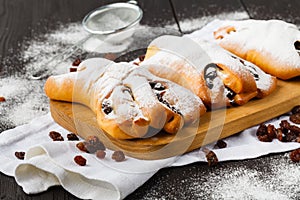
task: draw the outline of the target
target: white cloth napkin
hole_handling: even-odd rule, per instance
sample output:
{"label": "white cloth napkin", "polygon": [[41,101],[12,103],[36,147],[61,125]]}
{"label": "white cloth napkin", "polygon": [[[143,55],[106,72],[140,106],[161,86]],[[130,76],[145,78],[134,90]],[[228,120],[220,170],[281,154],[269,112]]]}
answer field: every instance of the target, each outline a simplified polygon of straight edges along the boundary
{"label": "white cloth napkin", "polygon": [[[127,157],[125,161],[119,163],[112,160],[111,157],[112,152],[107,149],[107,155],[104,160],[100,160],[93,154],[84,153],[77,149],[75,141],[54,141],[48,136],[50,131],[54,130],[60,132],[65,138],[68,132],[55,123],[49,114],[32,121],[28,124],[4,132],[0,134],[0,158],[3,162],[0,166],[0,171],[10,176],[14,176],[18,184],[23,188],[24,192],[30,194],[42,192],[55,185],[60,185],[75,196],[84,199],[122,199],[139,187],[160,169],[164,167],[176,166],[180,166],[199,161],[206,162],[205,154],[199,149],[184,155],[167,159],[148,161]],[[223,149],[213,149],[214,144],[208,145],[215,153],[220,161],[249,159],[272,153],[289,151],[300,147],[300,143],[283,143],[274,138],[273,142],[261,142],[257,140],[256,133],[257,127],[253,127],[238,134],[224,139],[228,146]],[[72,159],[77,155],[81,155],[87,159],[87,166],[79,166]],[[17,151],[26,151],[25,160],[19,160],[13,155]],[[281,120],[288,119],[287,115],[269,122],[278,127]]]}
{"label": "white cloth napkin", "polygon": [[[127,157],[125,161],[121,162],[116,162],[111,159],[112,152],[107,150],[106,158],[102,160],[98,159],[95,155],[81,152],[76,146],[77,141],[53,141],[49,136],[49,132],[54,130],[61,133],[65,139],[68,132],[53,121],[52,117],[49,114],[32,121],[28,124],[6,131],[0,134],[0,150],[1,148],[0,158],[3,162],[0,167],[0,171],[10,176],[14,176],[17,182],[27,194],[38,193],[47,190],[50,186],[61,185],[68,191],[79,198],[86,199],[121,199],[128,195],[150,178],[159,169],[170,164],[175,158],[153,161],[147,161],[139,160]],[[87,166],[80,166],[75,163],[73,159],[76,155],[81,155],[87,159]],[[26,152],[24,161],[17,159],[14,154],[17,150]]]}
{"label": "white cloth napkin", "polygon": [[[180,166],[199,161],[206,162],[205,154],[199,149],[181,156],[174,157],[166,159],[149,161],[135,159],[128,157],[122,162],[116,162],[111,159],[112,152],[108,149],[106,158],[102,160],[98,159],[94,154],[89,154],[81,152],[76,146],[77,142],[65,141],[54,141],[48,136],[50,131],[54,130],[60,132],[66,140],[67,131],[54,122],[49,114],[32,121],[28,124],[5,131],[0,134],[0,158],[1,160],[0,171],[5,174],[10,176],[14,176],[17,182],[23,189],[28,194],[38,193],[47,190],[50,186],[60,185],[75,196],[84,199],[122,199],[139,187],[160,169],[165,167]],[[227,147],[223,149],[214,149],[214,151],[220,161],[249,159],[272,153],[283,152],[295,149],[300,147],[300,143],[283,143],[274,138],[273,142],[266,143],[258,141],[256,134],[257,127],[253,127],[240,133],[225,139]],[[208,33],[214,25],[218,25],[222,21],[214,21],[206,27],[189,35],[191,37]],[[87,166],[79,166],[72,159],[77,155],[81,155],[87,159]],[[26,151],[25,160],[19,160],[13,155],[17,151]],[[281,120],[289,118],[284,116],[279,119],[275,119],[270,122],[278,127]],[[215,144],[212,144],[207,147],[213,149]]]}

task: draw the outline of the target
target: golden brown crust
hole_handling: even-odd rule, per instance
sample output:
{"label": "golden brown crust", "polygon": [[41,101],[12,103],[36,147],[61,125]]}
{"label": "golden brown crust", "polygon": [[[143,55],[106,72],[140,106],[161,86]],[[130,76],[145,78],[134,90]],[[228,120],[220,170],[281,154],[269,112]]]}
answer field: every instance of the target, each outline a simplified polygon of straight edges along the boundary
{"label": "golden brown crust", "polygon": [[[189,49],[190,53],[195,55],[185,57],[174,53],[174,49],[169,49],[169,43],[179,43],[178,52],[181,52],[181,45],[194,46],[185,38],[170,36],[164,36],[153,41],[148,48],[146,53],[145,60],[139,65],[145,66],[153,73],[158,76],[172,81],[192,91],[199,96],[207,107],[213,108],[217,108],[234,105],[242,105],[246,103],[251,99],[257,96],[258,92],[255,80],[252,74],[247,69],[243,68],[242,64],[234,59],[222,49],[216,45],[210,44],[206,42],[202,41],[198,43],[193,42],[196,47]],[[210,58],[201,65],[195,66],[193,64],[195,59],[207,59],[206,57]],[[226,95],[226,87],[237,94],[233,97],[229,99]],[[210,72],[205,69],[210,66],[215,69],[216,72]],[[169,40],[169,42],[163,45],[161,40]],[[204,51],[208,54],[201,54],[201,51]],[[211,78],[213,73],[216,73],[215,77]],[[197,51],[199,51],[199,57],[197,57]]]}
{"label": "golden brown crust", "polygon": [[266,89],[259,89],[258,87],[258,93],[256,97],[257,98],[263,98],[269,95],[274,91],[275,91],[275,90],[277,86],[277,81],[276,77],[272,76],[271,77],[269,81],[271,81],[268,83],[270,83],[268,88]]}
{"label": "golden brown crust", "polygon": [[224,74],[224,76],[222,76],[222,78],[224,85],[228,87],[236,93],[256,93],[257,90],[255,81],[250,73],[247,73],[243,74],[243,78],[237,71],[234,71],[230,70],[228,66],[224,64],[220,63],[215,63],[217,64],[220,69],[221,67],[220,73]]}
{"label": "golden brown crust", "polygon": [[169,110],[167,112],[167,121],[165,125],[164,126],[164,130],[169,133],[171,134],[175,134],[176,133],[183,127],[184,123],[182,116],[176,113],[175,114]]}
{"label": "golden brown crust", "polygon": [[[154,76],[147,70],[128,63],[110,63],[97,69],[97,63],[88,61],[82,62],[77,72],[49,77],[45,84],[45,93],[51,99],[64,101],[81,103],[89,107],[95,112],[99,126],[107,133],[117,139],[123,139],[142,138],[147,135],[149,128],[152,127],[158,130],[163,129],[169,133],[174,134],[185,125],[195,122],[206,110],[200,99],[195,95],[182,87],[163,79]],[[191,105],[185,105],[186,98],[191,101]],[[179,92],[175,100],[173,90]],[[98,60],[100,63],[103,59]],[[99,69],[104,67],[105,70]]]}
{"label": "golden brown crust", "polygon": [[299,50],[296,44],[300,39],[300,31],[294,25],[278,20],[271,20],[267,21],[263,20],[246,20],[242,21],[233,21],[228,23],[231,25],[225,25],[214,32],[214,36],[217,41],[223,48],[244,59],[255,64],[267,73],[277,77],[281,79],[286,80],[300,75],[300,61]]}
{"label": "golden brown crust", "polygon": [[[166,63],[162,62],[155,64],[149,64],[151,65],[146,64],[149,71],[159,77],[169,80],[182,86],[188,89],[201,98],[205,105],[210,105],[211,103],[211,99],[202,74],[198,73],[194,67],[190,65],[188,65],[185,61],[181,60],[183,61],[177,61]],[[149,47],[146,54],[145,60],[148,60],[148,54],[153,54],[153,57],[156,53],[152,52],[152,47]]]}
{"label": "golden brown crust", "polygon": [[149,126],[149,121],[143,120],[142,122],[138,123],[132,123],[129,121],[121,124],[115,123],[117,122],[113,119],[106,118],[105,114],[103,113],[101,109],[99,109],[96,114],[98,123],[100,128],[104,129],[103,130],[114,138],[119,139],[126,139],[141,138],[147,133]]}
{"label": "golden brown crust", "polygon": [[[71,102],[73,97],[74,79],[73,74],[70,74],[66,77],[56,77],[58,78],[50,77],[48,78],[45,84],[44,90],[46,95],[51,99],[56,100],[66,101]],[[58,80],[63,78],[64,80],[61,84],[57,84]]]}

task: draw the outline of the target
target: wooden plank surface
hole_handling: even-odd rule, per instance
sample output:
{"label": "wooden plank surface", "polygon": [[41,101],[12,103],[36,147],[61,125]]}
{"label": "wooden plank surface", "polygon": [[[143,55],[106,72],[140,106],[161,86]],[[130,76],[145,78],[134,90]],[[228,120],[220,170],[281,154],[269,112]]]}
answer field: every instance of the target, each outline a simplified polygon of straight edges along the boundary
{"label": "wooden plank surface", "polygon": [[299,11],[300,5],[300,1],[298,0],[293,1],[289,0],[279,0],[275,1],[263,0],[256,1],[258,0],[242,0],[242,2],[247,10],[251,18],[256,19],[277,19],[284,20],[288,22],[300,25],[300,16]]}
{"label": "wooden plank surface", "polygon": [[50,108],[52,116],[57,123],[68,130],[76,133],[85,138],[91,135],[96,135],[109,148],[115,150],[122,149],[127,155],[142,159],[160,159],[183,154],[205,145],[240,132],[245,129],[261,123],[285,113],[300,102],[300,90],[294,88],[300,88],[300,79],[295,79],[290,81],[282,81],[278,80],[278,85],[275,91],[270,95],[263,99],[252,100],[246,104],[242,106],[225,109],[220,109],[212,112],[208,112],[200,118],[200,123],[198,127],[186,127],[181,132],[174,136],[166,133],[161,133],[149,138],[132,140],[118,140],[113,138],[108,134],[103,132],[99,127],[97,123],[95,114],[88,108],[82,105],[65,102],[55,101],[50,101]]}
{"label": "wooden plank surface", "polygon": [[149,1],[142,0],[138,0],[138,5],[142,8],[143,12],[143,17],[141,21],[141,24],[145,25],[154,26],[156,27],[158,25],[162,27],[168,24],[172,24],[175,23],[175,20],[168,0],[153,0]]}
{"label": "wooden plank surface", "polygon": [[[44,34],[56,29],[61,25],[67,23],[81,21],[88,12],[100,6],[115,2],[120,2],[117,0],[103,0],[99,1],[95,0],[91,0],[87,3],[80,0],[63,0],[59,1],[39,0],[28,0],[24,1],[12,0],[0,0],[0,68],[0,77],[18,74],[25,74],[25,64],[19,58],[23,55],[20,55],[20,45],[24,40],[36,37],[40,34]],[[8,64],[1,64],[3,63],[10,63]]]}
{"label": "wooden plank surface", "polygon": [[185,1],[179,0],[172,0],[174,6],[181,30],[184,32],[190,32],[198,28],[200,28],[214,18],[225,19],[244,19],[249,17],[243,6],[239,0],[213,0],[215,1],[207,0],[189,0]]}
{"label": "wooden plank surface", "polygon": [[[69,22],[79,22],[84,14],[90,10],[115,0],[91,0],[87,1],[77,0],[0,0],[0,77],[7,77],[25,73],[24,63],[19,62],[20,50],[20,45],[24,40],[38,34],[43,34],[54,30],[58,23],[66,24]],[[153,177],[134,192],[127,197],[126,200],[173,199],[212,199],[212,192],[219,189],[213,180],[223,180],[224,174],[234,173],[238,181],[240,171],[246,171],[254,172],[258,174],[262,183],[271,183],[273,174],[270,170],[276,163],[286,163],[287,170],[295,165],[292,163],[287,163],[287,158],[283,152],[282,154],[270,155],[255,159],[240,161],[231,161],[222,163],[212,168],[208,167],[206,163],[196,163],[180,167],[176,167],[163,169],[156,173]],[[287,21],[294,20],[299,25],[299,17],[298,13],[299,1],[291,0],[276,0],[272,1],[266,0],[243,0],[252,18],[278,18],[278,16]],[[25,194],[15,181],[14,177],[9,177],[0,173],[0,199],[3,200],[73,200],[78,199],[66,191],[61,186],[53,187],[42,193],[34,195],[29,195]],[[179,13],[182,7],[184,14],[179,15],[181,20],[196,18],[200,15],[195,10],[191,9],[191,5],[202,7],[207,16],[211,13],[222,10],[222,6],[234,12],[236,8],[240,11],[245,12],[242,7],[237,8],[228,0],[209,1],[216,6],[209,6],[201,3],[204,1],[196,0],[179,1],[172,0]],[[146,3],[142,4],[145,16],[143,20],[143,24],[150,24],[153,18],[167,17],[160,12],[172,12],[167,10],[161,10],[161,3],[168,0],[158,0],[152,8],[147,7],[152,1],[145,0]],[[0,113],[0,132],[14,127],[14,124],[2,123],[3,118],[10,113]],[[282,187],[285,185],[289,188],[296,188],[293,192],[299,192],[294,184],[289,181],[279,180],[278,184]],[[157,20],[152,24],[156,26],[162,26],[160,22],[167,24],[173,24],[175,20],[171,19],[166,21],[162,18]],[[220,174],[220,179],[216,179],[217,174]],[[276,10],[272,9],[274,5],[277,5]],[[250,193],[248,198],[253,198]],[[214,197],[218,199],[219,195]]]}

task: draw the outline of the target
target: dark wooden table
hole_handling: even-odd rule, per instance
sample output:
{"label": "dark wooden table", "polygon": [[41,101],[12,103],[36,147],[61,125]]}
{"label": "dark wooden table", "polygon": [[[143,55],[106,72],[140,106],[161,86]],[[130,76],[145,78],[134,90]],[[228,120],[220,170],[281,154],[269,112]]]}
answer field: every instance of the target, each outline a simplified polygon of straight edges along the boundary
{"label": "dark wooden table", "polygon": [[[77,0],[0,0],[0,77],[3,78],[25,73],[23,67],[24,63],[20,59],[16,59],[20,54],[20,45],[24,40],[32,37],[38,34],[44,34],[59,27],[59,25],[74,22],[80,22],[87,12],[99,6],[118,1],[100,0],[102,1],[91,0],[87,1]],[[162,169],[143,185],[133,193],[129,195],[126,199],[130,200],[137,199],[219,199],[222,197],[213,195],[213,191],[218,189],[213,181],[219,181],[223,179],[230,178],[230,174],[237,172],[237,177],[240,171],[254,170],[260,175],[258,179],[267,184],[271,175],[270,168],[281,162],[287,163],[287,165],[294,165],[287,161],[287,154],[282,154],[270,155],[256,159],[241,161],[236,161],[221,163],[217,166],[213,168],[208,167],[205,163],[196,163],[181,167]],[[218,18],[222,18],[226,19],[226,13],[238,13],[242,18],[265,19],[269,19],[273,18],[280,19],[300,25],[300,17],[299,13],[300,1],[290,0],[278,0],[274,1],[262,0],[189,0],[185,1],[177,0],[156,0],[146,1],[138,1],[144,12],[144,16],[141,23],[144,25],[155,26],[162,26],[175,24],[175,28],[183,32],[189,32],[192,30],[187,25],[189,20],[203,17],[208,19]],[[43,193],[35,195],[26,195],[12,177],[0,174],[0,199],[25,199],[41,199],[45,200],[56,199],[78,199],[65,191],[62,187],[53,187]],[[0,106],[0,132],[15,127],[13,123],[4,123],[4,118],[10,113],[4,113]],[[299,182],[289,185],[290,183],[278,180],[277,184],[287,185],[294,188],[292,198],[300,198]],[[251,200],[257,198],[250,193],[248,197]],[[192,27],[198,27],[195,23]]]}

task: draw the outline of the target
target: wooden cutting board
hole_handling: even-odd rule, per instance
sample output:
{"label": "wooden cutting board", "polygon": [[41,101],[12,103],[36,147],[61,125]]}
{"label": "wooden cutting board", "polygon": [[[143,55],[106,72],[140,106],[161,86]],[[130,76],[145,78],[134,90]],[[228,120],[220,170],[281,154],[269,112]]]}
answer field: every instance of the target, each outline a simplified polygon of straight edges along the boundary
{"label": "wooden cutting board", "polygon": [[159,133],[155,136],[143,139],[125,140],[118,140],[111,137],[100,129],[96,121],[95,114],[88,108],[79,104],[57,101],[50,101],[50,108],[53,119],[63,127],[72,132],[76,133],[82,137],[85,138],[91,135],[97,135],[100,140],[104,142],[107,148],[114,150],[120,149],[130,156],[142,159],[160,159],[182,154],[193,150],[202,146],[232,135],[252,126],[259,124],[289,111],[296,105],[300,104],[300,78],[287,81],[282,81],[278,80],[278,84],[277,88],[272,94],[265,98],[252,100],[243,106],[217,110],[212,112],[208,112],[200,118],[199,126],[195,127],[189,127],[183,128],[181,132],[174,136],[166,133]]}

